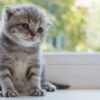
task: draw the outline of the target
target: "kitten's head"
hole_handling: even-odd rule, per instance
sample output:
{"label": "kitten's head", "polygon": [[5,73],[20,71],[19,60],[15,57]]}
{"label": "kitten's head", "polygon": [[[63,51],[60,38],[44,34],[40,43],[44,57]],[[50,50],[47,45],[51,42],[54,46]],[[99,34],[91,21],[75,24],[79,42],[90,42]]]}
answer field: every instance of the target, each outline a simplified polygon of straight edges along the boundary
{"label": "kitten's head", "polygon": [[42,42],[46,32],[47,31],[49,26],[51,23],[48,19],[44,14],[44,13],[37,8],[37,7],[29,5],[25,5],[21,6],[11,7],[6,7],[4,11],[3,22],[4,31],[5,31],[4,33],[8,38],[12,40],[18,44],[23,46],[26,47],[30,47],[40,45]]}

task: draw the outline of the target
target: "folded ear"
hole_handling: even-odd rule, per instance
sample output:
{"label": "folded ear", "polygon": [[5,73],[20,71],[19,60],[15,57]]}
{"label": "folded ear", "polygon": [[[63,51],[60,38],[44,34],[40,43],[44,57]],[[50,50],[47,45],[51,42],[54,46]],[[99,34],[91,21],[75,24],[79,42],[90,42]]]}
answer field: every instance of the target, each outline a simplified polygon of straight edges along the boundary
{"label": "folded ear", "polygon": [[5,8],[5,12],[8,20],[9,19],[10,19],[11,16],[14,15],[15,11],[14,8],[7,7]]}
{"label": "folded ear", "polygon": [[55,26],[52,20],[48,20],[47,26],[50,28],[54,27]]}

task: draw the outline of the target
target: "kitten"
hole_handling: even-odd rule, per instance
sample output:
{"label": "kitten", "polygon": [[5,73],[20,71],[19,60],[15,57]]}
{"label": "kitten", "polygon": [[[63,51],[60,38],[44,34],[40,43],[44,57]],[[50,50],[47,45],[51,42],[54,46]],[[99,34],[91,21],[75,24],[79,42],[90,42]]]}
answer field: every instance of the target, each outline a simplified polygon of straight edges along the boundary
{"label": "kitten", "polygon": [[10,7],[6,7],[4,11],[4,14],[2,19],[2,23],[3,23],[1,32],[0,41],[0,82],[2,90],[1,95],[7,97],[15,97],[19,95],[21,93],[25,93],[31,96],[41,96],[45,95],[46,91],[54,91],[56,90],[56,86],[45,80],[45,64],[43,63],[43,59],[42,59],[40,47],[44,40],[46,33],[48,30],[51,23],[49,20],[42,11],[40,11],[37,7],[29,5],[22,5],[20,6]]}

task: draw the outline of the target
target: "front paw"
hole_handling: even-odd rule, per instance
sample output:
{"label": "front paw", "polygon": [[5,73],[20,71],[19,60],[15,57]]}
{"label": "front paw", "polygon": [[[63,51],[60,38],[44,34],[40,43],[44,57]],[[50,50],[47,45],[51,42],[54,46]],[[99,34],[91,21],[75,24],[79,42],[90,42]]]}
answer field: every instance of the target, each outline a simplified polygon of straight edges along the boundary
{"label": "front paw", "polygon": [[32,88],[34,89],[30,89],[28,92],[30,96],[44,96],[46,93],[46,91],[42,89],[36,88]]}
{"label": "front paw", "polygon": [[7,90],[3,93],[3,97],[17,97],[18,96],[18,92],[14,90]]}
{"label": "front paw", "polygon": [[43,89],[49,92],[53,92],[56,91],[56,86],[48,82],[42,85],[42,87]]}
{"label": "front paw", "polygon": [[0,97],[3,97],[3,93],[4,92],[0,91]]}

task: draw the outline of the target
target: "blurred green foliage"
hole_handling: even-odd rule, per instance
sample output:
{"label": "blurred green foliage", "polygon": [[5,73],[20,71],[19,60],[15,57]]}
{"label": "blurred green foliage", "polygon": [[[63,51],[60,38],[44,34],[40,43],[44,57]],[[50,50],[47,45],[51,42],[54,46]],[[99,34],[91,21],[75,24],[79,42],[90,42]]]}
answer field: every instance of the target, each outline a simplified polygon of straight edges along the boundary
{"label": "blurred green foliage", "polygon": [[[11,4],[9,5],[13,5],[27,3],[29,3],[37,5],[45,9],[46,10],[48,15],[50,15],[50,17],[53,23],[54,23],[54,27],[52,29],[49,33],[46,40],[47,41],[43,47],[44,50],[47,51],[78,51],[87,51],[86,42],[85,44],[86,32],[84,30],[85,21],[85,17],[86,9],[84,8],[74,8],[72,5],[74,4],[75,0],[1,0],[0,5],[0,14],[4,7],[5,6]],[[61,41],[62,44],[63,42],[63,46],[60,47],[62,48],[57,48],[55,41],[61,34],[64,38]]]}

